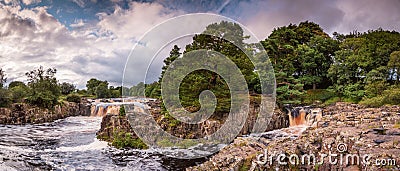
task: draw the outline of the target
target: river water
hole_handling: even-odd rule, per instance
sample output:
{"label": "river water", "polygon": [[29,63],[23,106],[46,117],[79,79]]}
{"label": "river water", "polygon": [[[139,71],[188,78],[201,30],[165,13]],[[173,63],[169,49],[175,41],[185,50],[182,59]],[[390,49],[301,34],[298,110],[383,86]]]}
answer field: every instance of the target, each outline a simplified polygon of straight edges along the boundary
{"label": "river water", "polygon": [[105,142],[97,140],[95,134],[100,129],[101,117],[69,117],[69,118],[58,120],[52,123],[19,126],[11,125],[0,125],[0,170],[98,170],[181,170],[189,166],[195,165],[205,161],[205,158],[193,160],[182,160],[166,157],[156,152],[156,150],[121,150],[111,147]]}

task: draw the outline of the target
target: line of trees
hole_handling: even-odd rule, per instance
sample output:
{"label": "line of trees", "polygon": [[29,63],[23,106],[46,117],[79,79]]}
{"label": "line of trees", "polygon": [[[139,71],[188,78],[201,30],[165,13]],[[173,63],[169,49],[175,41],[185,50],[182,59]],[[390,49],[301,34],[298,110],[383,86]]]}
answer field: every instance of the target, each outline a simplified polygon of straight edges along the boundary
{"label": "line of trees", "polygon": [[79,103],[82,97],[99,98],[104,98],[121,97],[121,87],[117,87],[109,86],[107,81],[102,81],[92,78],[87,83],[87,90],[78,90],[74,84],[65,82],[61,83],[60,84],[55,75],[58,71],[54,68],[44,69],[41,65],[39,68],[26,73],[27,78],[27,84],[20,81],[13,81],[9,83],[8,87],[4,86],[7,80],[5,72],[0,67],[0,107],[9,107],[10,104],[15,103],[26,103],[43,108],[51,109],[56,105],[61,104],[62,101],[74,102]]}
{"label": "line of trees", "polygon": [[[400,35],[397,31],[373,30],[363,33],[355,32],[345,35],[334,32],[332,38],[316,23],[305,21],[298,25],[292,24],[274,29],[272,33],[264,40],[260,42],[266,51],[274,69],[276,80],[277,103],[280,105],[285,104],[302,104],[323,103],[327,104],[338,101],[344,101],[364,104],[370,106],[379,106],[385,104],[400,104]],[[131,95],[136,95],[144,89],[145,95],[149,97],[160,98],[161,89],[160,84],[164,73],[171,63],[184,54],[193,50],[206,49],[220,52],[232,60],[239,68],[245,77],[250,91],[255,94],[261,93],[258,75],[253,65],[241,50],[232,44],[241,46],[248,50],[252,51],[252,44],[243,43],[246,38],[241,27],[231,22],[213,23],[207,27],[203,34],[195,35],[192,43],[186,46],[183,53],[178,46],[174,46],[169,55],[164,61],[160,80],[148,85],[141,83],[130,89]],[[199,94],[204,90],[212,90],[218,99],[217,112],[228,112],[230,101],[228,100],[229,92],[225,81],[217,74],[207,71],[194,71],[186,76],[180,87],[180,97],[182,105],[188,109],[198,110],[200,106],[198,99]],[[235,42],[231,42],[220,39],[228,36]]]}

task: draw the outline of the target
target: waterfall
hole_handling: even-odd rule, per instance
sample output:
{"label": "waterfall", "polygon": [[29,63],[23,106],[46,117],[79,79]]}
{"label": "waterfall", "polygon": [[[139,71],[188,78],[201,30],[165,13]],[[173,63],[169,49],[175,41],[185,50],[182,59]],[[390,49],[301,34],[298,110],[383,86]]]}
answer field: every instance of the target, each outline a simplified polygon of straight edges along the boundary
{"label": "waterfall", "polygon": [[311,126],[315,124],[316,124],[316,122],[321,120],[322,118],[322,109],[318,108],[311,108],[307,106],[303,107],[297,107],[293,108],[287,107],[284,108],[288,111],[289,119],[289,123],[290,127],[295,126],[303,125],[306,126]]}
{"label": "waterfall", "polygon": [[[108,114],[112,114],[117,115],[119,114],[120,106],[123,105],[131,105],[140,106],[144,108],[147,106],[142,104],[152,100],[154,101],[154,99],[146,98],[130,98],[124,99],[124,102],[122,102],[122,99],[118,98],[114,98],[116,99],[101,100],[97,99],[93,101],[91,108],[91,116],[94,117],[102,117]],[[107,101],[105,102],[100,102],[102,101]]]}

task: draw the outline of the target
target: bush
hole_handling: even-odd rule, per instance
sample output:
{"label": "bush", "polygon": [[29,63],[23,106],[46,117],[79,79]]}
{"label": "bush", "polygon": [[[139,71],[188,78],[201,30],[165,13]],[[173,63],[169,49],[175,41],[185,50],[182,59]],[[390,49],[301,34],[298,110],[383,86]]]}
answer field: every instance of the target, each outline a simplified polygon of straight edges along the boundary
{"label": "bush", "polygon": [[377,97],[369,98],[365,98],[361,101],[360,102],[359,104],[364,105],[370,107],[379,107],[383,105],[384,105],[384,98],[383,96],[379,96]]}
{"label": "bush", "polygon": [[371,98],[364,98],[360,103],[360,104],[371,107],[379,107],[383,105],[399,105],[400,103],[400,88],[393,88],[384,91],[381,96],[379,96]]}
{"label": "bush", "polygon": [[324,102],[336,96],[335,92],[333,90],[325,89],[317,89],[315,90],[308,90],[304,98],[304,103],[309,104],[313,103],[317,101]]}
{"label": "bush", "polygon": [[27,96],[28,96],[29,92],[29,88],[27,86],[23,85],[17,85],[19,86],[14,86],[11,88],[8,89],[11,91],[12,101],[15,103],[22,103]]}
{"label": "bush", "polygon": [[132,138],[132,137],[131,133],[121,132],[114,132],[114,138],[111,145],[117,148],[124,148],[128,147],[138,149],[146,149],[149,147],[139,138]]}
{"label": "bush", "polygon": [[125,116],[126,114],[125,110],[124,105],[121,105],[119,111],[119,116]]}
{"label": "bush", "polygon": [[0,88],[0,107],[7,107],[10,103],[11,102],[10,95],[9,91],[6,89]]}
{"label": "bush", "polygon": [[66,99],[68,102],[72,102],[79,103],[81,102],[81,97],[79,95],[75,94],[71,94],[67,96]]}
{"label": "bush", "polygon": [[327,105],[325,106],[333,104],[340,101],[340,98],[338,97],[333,97],[329,99],[324,102],[324,105]]}

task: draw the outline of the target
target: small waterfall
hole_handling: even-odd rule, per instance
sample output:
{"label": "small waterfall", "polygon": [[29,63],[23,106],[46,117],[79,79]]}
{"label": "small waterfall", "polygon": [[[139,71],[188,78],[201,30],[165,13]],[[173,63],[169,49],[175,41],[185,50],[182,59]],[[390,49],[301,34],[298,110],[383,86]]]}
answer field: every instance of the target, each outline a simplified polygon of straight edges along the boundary
{"label": "small waterfall", "polygon": [[284,108],[288,111],[290,127],[303,125],[304,126],[311,126],[315,124],[316,124],[316,122],[321,120],[322,118],[322,109],[318,108],[311,108],[307,106],[303,107],[298,107],[292,108],[286,107]]}
{"label": "small waterfall", "polygon": [[109,103],[102,103],[100,104],[92,105],[91,110],[91,116],[94,117],[102,117],[106,115],[107,114],[115,114],[115,115],[119,114],[120,105],[119,104]]}
{"label": "small waterfall", "polygon": [[[145,98],[125,98],[123,103],[121,98],[114,98],[116,99],[98,100],[100,99],[93,100],[93,102],[91,108],[91,116],[94,117],[102,117],[108,114],[113,114],[117,115],[119,114],[120,106],[123,105],[134,105],[144,107],[147,106],[142,104],[155,99]],[[106,101],[104,102],[101,101]]]}

